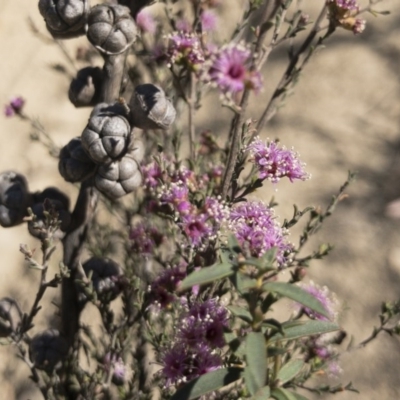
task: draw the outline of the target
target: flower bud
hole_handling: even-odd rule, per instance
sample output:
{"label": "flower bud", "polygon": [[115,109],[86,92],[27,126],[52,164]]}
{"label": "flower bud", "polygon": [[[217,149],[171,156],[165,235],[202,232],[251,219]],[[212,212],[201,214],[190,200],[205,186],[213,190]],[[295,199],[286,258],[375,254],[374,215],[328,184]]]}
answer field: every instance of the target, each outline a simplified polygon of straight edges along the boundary
{"label": "flower bud", "polygon": [[94,173],[96,166],[83,149],[81,142],[81,138],[78,137],[73,139],[65,146],[61,150],[59,157],[59,163],[58,165],[61,176],[68,182],[80,182],[86,179]]}
{"label": "flower bud", "polygon": [[108,374],[111,369],[113,370],[112,376],[112,382],[118,386],[122,386],[126,381],[130,380],[133,374],[131,368],[125,364],[122,358],[117,356],[110,353],[108,353],[104,356],[103,363],[104,369]]}
{"label": "flower bud", "polygon": [[130,143],[131,137],[131,128],[129,122],[123,115],[125,111],[120,104],[110,105],[105,103],[101,103],[93,109],[87,126],[83,132],[81,137],[82,141],[82,145],[91,159],[95,162],[100,164],[105,163],[109,163],[123,156],[126,152]]}
{"label": "flower bud", "polygon": [[63,193],[57,189],[49,187],[42,192],[34,195],[35,203],[32,207],[32,211],[36,217],[36,221],[28,221],[28,230],[31,235],[39,239],[45,239],[48,234],[46,226],[46,211],[55,217],[57,213],[57,218],[60,222],[59,229],[60,229],[57,233],[56,237],[60,238],[67,229],[71,221],[71,215],[69,211],[69,198]]}
{"label": "flower bud", "polygon": [[49,329],[35,336],[32,340],[29,347],[29,353],[31,361],[33,362],[36,368],[50,372],[61,367],[62,361],[66,356],[68,351],[68,347],[67,343],[58,330],[54,329]]}
{"label": "flower bud", "polygon": [[22,223],[24,217],[27,213],[27,207],[29,206],[30,198],[28,191],[28,185],[24,176],[13,171],[7,171],[0,174],[0,225],[4,227],[10,227]]}
{"label": "flower bud", "polygon": [[116,298],[122,290],[124,279],[121,268],[117,263],[110,259],[106,258],[93,257],[83,264],[83,269],[88,277],[91,273],[91,279],[93,286],[93,288],[101,300],[106,300],[110,301]]}
{"label": "flower bud", "polygon": [[143,157],[143,145],[141,141],[137,141],[134,143],[135,147],[121,159],[108,164],[104,164],[99,167],[95,176],[95,185],[97,189],[110,198],[116,199],[125,195],[133,191],[141,185],[142,181],[142,174],[140,170],[139,164]]}
{"label": "flower bud", "polygon": [[98,103],[98,101],[102,83],[102,72],[100,68],[96,67],[87,67],[78,71],[76,78],[73,79],[70,85],[69,91],[68,93],[69,99],[74,106],[77,107],[93,106]]}
{"label": "flower bud", "polygon": [[128,47],[134,43],[138,35],[138,31],[135,22],[131,16],[129,8],[119,5],[113,5],[101,4],[92,8],[88,17],[87,36],[90,42],[100,51],[106,54],[118,54],[124,52]]}
{"label": "flower bud", "polygon": [[84,34],[84,28],[89,11],[89,4],[88,0],[39,0],[39,11],[45,20],[47,29],[53,37],[63,39],[78,36]]}
{"label": "flower bud", "polygon": [[152,84],[143,84],[136,87],[129,104],[131,108],[131,120],[133,125],[141,129],[168,129],[174,121],[176,116],[176,112],[174,107],[170,100],[166,97],[165,92],[159,87]]}
{"label": "flower bud", "polygon": [[22,317],[22,313],[16,301],[10,298],[6,297],[0,300],[0,337],[8,337],[11,333],[16,332],[19,328],[21,324]]}

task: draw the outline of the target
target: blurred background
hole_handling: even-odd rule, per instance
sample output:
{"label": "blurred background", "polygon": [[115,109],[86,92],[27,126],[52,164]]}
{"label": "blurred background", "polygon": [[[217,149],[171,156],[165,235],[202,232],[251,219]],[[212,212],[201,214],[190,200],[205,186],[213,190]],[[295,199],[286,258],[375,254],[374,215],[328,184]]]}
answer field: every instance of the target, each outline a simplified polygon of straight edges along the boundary
{"label": "blurred background", "polygon": [[[375,6],[379,10],[390,10],[392,15],[376,18],[370,14],[363,16],[368,20],[365,32],[358,36],[344,30],[337,33],[311,61],[295,89],[279,113],[259,135],[264,138],[280,139],[282,143],[298,151],[312,176],[312,180],[293,184],[282,182],[275,188],[270,186],[255,196],[268,202],[273,195],[278,203],[277,213],[282,219],[291,217],[294,202],[302,209],[309,205],[325,207],[347,177],[348,170],[358,171],[358,178],[346,192],[348,196],[312,242],[309,250],[327,241],[336,247],[327,259],[312,264],[307,275],[320,285],[326,285],[337,294],[343,305],[341,324],[356,343],[366,338],[379,323],[377,317],[382,301],[400,299],[400,219],[388,218],[386,210],[387,204],[400,196],[400,4],[398,0],[386,0]],[[68,100],[67,93],[71,77],[85,64],[68,62],[65,51],[74,59],[78,46],[88,46],[85,38],[65,41],[62,48],[51,41],[37,8],[37,1],[15,0],[0,0],[0,105],[19,95],[26,99],[25,112],[32,117],[38,118],[58,146],[64,146],[72,137],[80,135],[90,113],[90,109],[75,109]],[[400,339],[382,335],[364,349],[344,354],[339,360],[344,372],[338,380],[330,379],[330,384],[352,382],[362,395],[348,392],[336,396],[342,399],[400,399],[398,372],[400,364]],[[32,192],[54,185],[70,194],[73,203],[77,193],[76,188],[64,182],[58,173],[57,162],[42,145],[31,141],[29,124],[0,115],[0,172],[11,168],[26,175]],[[0,297],[9,296],[16,298],[24,311],[30,307],[39,282],[39,274],[28,269],[19,250],[20,243],[38,246],[28,235],[24,225],[9,229],[0,228]],[[15,359],[13,349],[2,346],[0,350],[0,400],[42,399],[27,378],[29,370],[21,361]],[[284,70],[287,60],[287,54],[284,48],[272,54],[264,72],[265,91],[255,97],[248,117],[257,118]],[[209,129],[223,136],[229,129],[229,111],[218,107],[218,94],[206,97],[204,108],[197,115],[198,130]],[[232,14],[224,18],[223,29],[229,29],[245,3],[241,0],[221,1],[220,13]],[[58,311],[55,305],[42,311],[35,330],[45,327],[45,320]],[[302,3],[312,19],[321,7],[323,0]],[[55,290],[44,298],[43,304],[58,296]],[[296,243],[300,225],[291,233],[291,240]],[[33,34],[32,25],[36,26],[40,33]],[[155,15],[161,11],[154,6]]]}

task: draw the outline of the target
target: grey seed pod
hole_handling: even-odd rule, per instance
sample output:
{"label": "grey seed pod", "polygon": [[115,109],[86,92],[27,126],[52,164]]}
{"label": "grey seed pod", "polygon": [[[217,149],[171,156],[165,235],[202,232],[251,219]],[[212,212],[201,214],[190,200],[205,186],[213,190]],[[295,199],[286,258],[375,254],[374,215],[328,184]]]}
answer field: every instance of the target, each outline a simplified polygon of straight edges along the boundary
{"label": "grey seed pod", "polygon": [[0,337],[5,337],[9,336],[12,332],[17,332],[21,324],[22,318],[22,313],[16,301],[10,298],[6,297],[0,300]]}
{"label": "grey seed pod", "polygon": [[0,225],[4,227],[9,227],[17,225],[23,222],[24,215],[27,215],[27,208],[29,207],[30,199],[27,182],[24,176],[13,171],[7,171],[0,174]]}
{"label": "grey seed pod", "polygon": [[92,112],[87,126],[84,130],[81,136],[83,147],[91,159],[97,163],[109,163],[123,156],[128,149],[131,139],[131,127],[124,115],[125,111],[120,104],[110,105],[105,103],[101,103],[94,108]]}
{"label": "grey seed pod", "polygon": [[96,166],[83,149],[81,142],[81,138],[78,137],[73,139],[65,146],[60,151],[58,168],[61,175],[67,182],[80,182],[88,178],[94,173]]}
{"label": "grey seed pod", "polygon": [[39,11],[45,20],[47,29],[51,33],[53,37],[63,39],[79,36],[85,34],[85,25],[89,12],[89,4],[88,0],[39,0]]}
{"label": "grey seed pod", "polygon": [[107,258],[93,257],[83,264],[83,269],[87,276],[91,275],[91,279],[94,289],[97,294],[99,299],[102,300],[110,301],[116,298],[121,292],[124,282],[124,278],[122,274],[122,270],[118,264],[112,260]]}
{"label": "grey seed pod", "polygon": [[74,106],[77,107],[93,106],[98,103],[99,98],[101,89],[102,81],[102,70],[97,67],[87,67],[78,71],[76,78],[73,79],[70,85],[69,91],[68,93],[69,99]]}
{"label": "grey seed pod", "polygon": [[95,176],[95,184],[96,188],[108,197],[114,199],[119,198],[133,191],[141,185],[142,181],[142,175],[139,164],[143,157],[143,145],[141,141],[135,141],[135,147],[121,159],[111,163],[99,166]]}
{"label": "grey seed pod", "polygon": [[131,110],[131,119],[132,125],[142,129],[168,129],[174,121],[176,116],[176,111],[172,103],[166,96],[164,91],[159,87],[152,84],[143,84],[136,87],[129,103]]}
{"label": "grey seed pod", "polygon": [[45,227],[45,211],[52,213],[56,212],[58,215],[58,220],[61,221],[59,228],[55,235],[56,238],[62,238],[69,226],[71,221],[71,215],[69,211],[69,198],[63,193],[57,189],[49,187],[42,192],[34,195],[35,204],[32,207],[32,211],[36,217],[36,221],[28,221],[28,230],[31,235],[39,239],[44,239],[48,236]]}
{"label": "grey seed pod", "polygon": [[138,34],[138,30],[128,8],[120,5],[113,5],[101,4],[92,8],[88,17],[87,36],[90,42],[100,51],[106,54],[113,55],[118,54],[123,52],[136,41]]}
{"label": "grey seed pod", "polygon": [[44,370],[48,372],[59,369],[62,365],[62,360],[66,357],[68,350],[68,346],[66,340],[61,336],[59,331],[55,329],[48,329],[41,333],[36,335],[32,340],[29,347],[29,353],[31,361],[33,362],[36,368]]}

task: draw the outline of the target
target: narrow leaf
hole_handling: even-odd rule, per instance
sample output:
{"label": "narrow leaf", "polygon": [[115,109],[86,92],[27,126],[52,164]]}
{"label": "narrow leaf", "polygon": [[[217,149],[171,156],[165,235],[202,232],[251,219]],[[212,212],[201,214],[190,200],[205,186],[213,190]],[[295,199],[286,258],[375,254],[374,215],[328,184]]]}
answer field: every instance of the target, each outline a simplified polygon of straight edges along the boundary
{"label": "narrow leaf", "polygon": [[294,397],[297,400],[309,400],[309,399],[300,394],[296,392],[291,391],[291,393]]}
{"label": "narrow leaf", "polygon": [[250,400],[266,400],[270,398],[270,388],[269,386],[265,386],[257,391],[255,394]]}
{"label": "narrow leaf", "polygon": [[209,267],[206,267],[199,270],[193,272],[183,280],[179,286],[178,291],[182,291],[190,288],[195,285],[200,285],[213,282],[222,279],[231,275],[234,273],[234,269],[232,265],[228,263],[223,263],[219,264],[215,264]]}
{"label": "narrow leaf", "polygon": [[247,322],[251,323],[253,319],[251,313],[247,310],[241,307],[232,305],[227,307],[233,315]]}
{"label": "narrow leaf", "polygon": [[282,367],[279,372],[277,377],[281,382],[283,384],[290,381],[298,375],[304,365],[304,361],[293,359],[295,360],[291,360]]}
{"label": "narrow leaf", "polygon": [[203,375],[189,382],[175,393],[170,400],[191,400],[210,392],[221,388],[236,381],[242,377],[243,370],[238,368],[223,368]]}
{"label": "narrow leaf", "polygon": [[252,332],[247,335],[246,342],[246,359],[248,367],[257,387],[256,388],[257,390],[265,385],[267,369],[267,361],[265,339],[264,335],[260,332]]}
{"label": "narrow leaf", "polygon": [[247,390],[250,394],[251,395],[255,395],[259,388],[259,386],[255,380],[255,378],[252,373],[249,367],[246,367],[244,373],[244,379]]}
{"label": "narrow leaf", "polygon": [[263,285],[263,290],[273,292],[285,297],[289,298],[322,315],[329,318],[329,315],[327,311],[320,302],[313,296],[305,291],[301,288],[295,285],[283,282],[269,282]]}
{"label": "narrow leaf", "polygon": [[239,271],[232,276],[231,277],[231,281],[235,288],[242,294],[248,293],[249,289],[256,287],[257,284],[257,280],[255,279],[250,278],[246,276]]}
{"label": "narrow leaf", "polygon": [[315,320],[303,322],[292,326],[286,326],[283,324],[284,335],[278,332],[269,338],[269,342],[274,342],[280,340],[291,340],[303,337],[308,336],[316,335],[329,332],[340,330],[340,327],[336,324],[331,322],[323,321],[313,321]]}
{"label": "narrow leaf", "polygon": [[277,400],[296,400],[296,398],[293,393],[293,392],[288,391],[287,389],[281,388],[275,388],[277,389],[273,389],[271,393],[271,397]]}

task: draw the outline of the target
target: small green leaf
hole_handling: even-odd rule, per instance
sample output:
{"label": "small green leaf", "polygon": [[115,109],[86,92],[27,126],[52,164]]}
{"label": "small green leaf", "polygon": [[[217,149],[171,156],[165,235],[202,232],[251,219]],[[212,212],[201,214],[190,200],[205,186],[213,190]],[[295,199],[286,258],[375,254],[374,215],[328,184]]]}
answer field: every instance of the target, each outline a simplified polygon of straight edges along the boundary
{"label": "small green leaf", "polygon": [[275,388],[277,389],[273,389],[271,393],[271,397],[277,400],[296,400],[296,398],[293,393],[293,392],[288,391],[287,389],[281,388]]}
{"label": "small green leaf", "polygon": [[270,398],[270,388],[269,386],[265,386],[257,391],[255,394],[250,400],[266,400]]}
{"label": "small green leaf", "polygon": [[238,368],[223,368],[203,375],[189,382],[175,393],[170,400],[191,400],[210,392],[221,388],[236,381],[242,377],[243,370]]}
{"label": "small green leaf", "polygon": [[340,330],[340,327],[336,324],[331,322],[323,321],[318,321],[311,321],[299,322],[294,325],[288,324],[283,323],[284,336],[280,333],[276,333],[271,337],[269,338],[269,342],[274,342],[280,340],[291,340],[307,336],[318,335],[324,333]]}
{"label": "small green leaf", "polygon": [[256,287],[257,283],[256,279],[253,279],[246,276],[239,271],[237,273],[232,276],[231,277],[231,281],[234,286],[238,291],[239,293],[243,294],[248,293],[249,289]]}
{"label": "small green leaf", "polygon": [[251,313],[247,310],[241,307],[232,305],[227,307],[233,315],[249,323],[251,323],[253,320]]}
{"label": "small green leaf", "polygon": [[291,360],[282,367],[279,372],[277,377],[282,383],[283,384],[290,381],[298,375],[304,365],[304,361],[293,359],[295,360]]}
{"label": "small green leaf", "polygon": [[213,282],[223,278],[228,277],[234,273],[234,268],[231,264],[227,263],[223,263],[219,264],[215,264],[209,267],[206,267],[199,270],[193,272],[182,281],[178,288],[178,291],[182,291],[190,288],[195,285],[200,285]]}
{"label": "small green leaf", "polygon": [[329,318],[329,315],[327,311],[323,306],[315,297],[305,291],[301,288],[295,285],[283,282],[269,282],[263,285],[263,290],[276,293],[282,296],[289,298],[322,315]]}
{"label": "small green leaf", "polygon": [[246,367],[244,373],[244,379],[247,390],[250,394],[251,395],[255,395],[259,388],[259,386],[256,381],[249,367]]}
{"label": "small green leaf", "polygon": [[266,381],[267,367],[267,360],[265,338],[262,332],[252,332],[247,335],[246,340],[246,360],[249,370],[256,385],[256,390],[257,390],[264,386]]}

